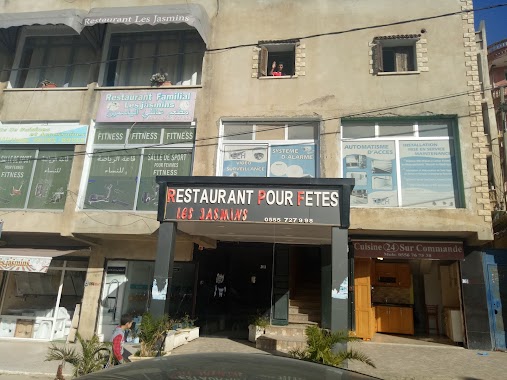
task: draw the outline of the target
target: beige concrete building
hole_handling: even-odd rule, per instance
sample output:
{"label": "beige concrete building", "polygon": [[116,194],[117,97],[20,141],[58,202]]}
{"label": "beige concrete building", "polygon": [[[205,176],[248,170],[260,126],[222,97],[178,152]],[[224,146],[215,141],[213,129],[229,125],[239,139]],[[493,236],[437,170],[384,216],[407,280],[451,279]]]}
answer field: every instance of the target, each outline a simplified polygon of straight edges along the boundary
{"label": "beige concrete building", "polygon": [[[59,340],[77,328],[85,337],[97,333],[106,340],[123,312],[141,315],[149,306],[159,223],[156,216],[159,186],[155,176],[265,176],[268,188],[271,177],[354,178],[349,231],[351,258],[349,292],[351,328],[367,340],[377,333],[444,334],[471,347],[485,346],[486,333],[466,324],[463,317],[474,308],[474,298],[467,304],[466,281],[462,283],[460,267],[468,252],[492,240],[487,160],[490,151],[484,131],[476,44],[471,0],[402,2],[397,0],[369,2],[320,0],[297,2],[287,0],[263,1],[78,0],[74,1],[0,1],[2,88],[0,94],[0,216],[3,220],[2,324],[0,336]],[[174,282],[169,288],[170,314],[198,316],[202,333],[242,329],[249,314],[266,313],[272,319],[275,246],[289,247],[286,323],[317,322],[328,326],[324,311],[330,302],[324,251],[331,242],[330,228],[302,223],[271,222],[253,224],[223,223],[212,217],[213,222],[179,224],[176,244]],[[406,325],[385,321],[382,307],[396,307]],[[433,321],[427,305],[438,307]],[[22,270],[47,271],[46,275],[18,271]]]}

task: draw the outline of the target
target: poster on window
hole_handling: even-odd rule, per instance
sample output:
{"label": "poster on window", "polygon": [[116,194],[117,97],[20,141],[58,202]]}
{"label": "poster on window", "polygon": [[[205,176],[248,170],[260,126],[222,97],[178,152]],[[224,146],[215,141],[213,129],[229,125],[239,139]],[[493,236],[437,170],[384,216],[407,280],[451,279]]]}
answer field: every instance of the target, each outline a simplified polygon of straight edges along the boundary
{"label": "poster on window", "polygon": [[0,151],[0,208],[24,208],[29,189],[30,181],[36,150],[18,150],[6,149]]}
{"label": "poster on window", "polygon": [[315,178],[315,146],[312,144],[293,144],[289,145],[276,145],[271,147],[270,170],[270,177],[292,177],[299,178],[303,177],[310,178]]}
{"label": "poster on window", "polygon": [[146,149],[144,153],[139,188],[139,193],[137,201],[137,210],[148,211],[156,211],[158,206],[158,198],[159,184],[156,183],[156,176],[190,176],[192,157],[192,150],[174,149]]}
{"label": "poster on window", "polygon": [[231,176],[236,177],[240,176],[259,177],[266,177],[267,173],[268,153],[266,145],[224,145],[223,160],[223,176]]}
{"label": "poster on window", "polygon": [[402,205],[407,207],[419,207],[452,208],[456,208],[456,192],[457,186],[456,175],[453,169],[454,165],[454,157],[449,140],[442,140],[438,141],[400,141],[400,171],[402,195]]}
{"label": "poster on window", "polygon": [[64,207],[67,194],[67,187],[71,171],[73,151],[40,151],[37,159],[30,192],[28,208],[33,209],[63,209]]}
{"label": "poster on window", "polygon": [[136,191],[141,150],[139,148],[134,150],[109,152],[107,151],[95,150],[92,159],[87,189],[84,204],[84,209],[132,210],[134,205],[135,195]]}
{"label": "poster on window", "polygon": [[343,170],[345,178],[351,178],[355,179],[355,186],[351,195],[351,206],[377,207],[398,207],[398,202],[395,143],[394,141],[362,141],[358,142],[352,141],[343,142]]}

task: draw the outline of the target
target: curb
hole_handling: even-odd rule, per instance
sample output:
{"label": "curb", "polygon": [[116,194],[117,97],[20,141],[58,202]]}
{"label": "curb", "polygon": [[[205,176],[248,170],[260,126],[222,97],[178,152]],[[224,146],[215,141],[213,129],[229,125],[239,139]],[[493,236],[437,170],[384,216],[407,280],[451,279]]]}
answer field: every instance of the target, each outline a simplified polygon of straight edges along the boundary
{"label": "curb", "polygon": [[[37,376],[54,377],[56,373],[50,373],[36,372],[20,371],[0,370],[0,379],[2,375],[14,375],[33,376]],[[64,376],[72,376],[72,374],[70,373],[64,373]]]}

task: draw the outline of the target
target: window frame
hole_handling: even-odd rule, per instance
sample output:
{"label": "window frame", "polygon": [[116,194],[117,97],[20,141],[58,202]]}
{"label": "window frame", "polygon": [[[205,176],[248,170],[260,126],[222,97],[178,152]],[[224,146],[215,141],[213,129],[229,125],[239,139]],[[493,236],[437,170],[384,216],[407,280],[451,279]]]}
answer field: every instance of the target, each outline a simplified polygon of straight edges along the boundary
{"label": "window frame", "polygon": [[[464,194],[461,153],[459,147],[459,138],[456,118],[453,116],[443,116],[439,117],[399,118],[345,118],[340,121],[340,157],[341,177],[345,176],[345,168],[343,164],[344,157],[344,145],[348,142],[394,142],[395,150],[395,162],[397,202],[398,206],[388,206],[376,207],[368,205],[351,205],[351,207],[368,209],[377,208],[408,209],[413,208],[435,210],[453,210],[466,208],[466,204]],[[407,206],[403,205],[402,192],[401,160],[400,157],[400,142],[405,141],[449,141],[450,150],[454,153],[451,157],[455,161],[454,165],[451,169],[456,178],[455,199],[455,205],[451,208],[437,207],[431,208],[427,207]],[[366,138],[344,138],[344,125],[348,123],[367,123],[375,125],[375,136]],[[384,137],[380,136],[380,126],[385,123],[400,124],[407,124],[411,123],[413,127],[413,135],[409,136],[388,136]],[[448,125],[449,131],[448,136],[435,136],[419,137],[419,125],[432,122],[444,122]]]}
{"label": "window frame", "polygon": [[[259,51],[259,56],[258,79],[265,79],[269,78],[272,79],[295,78],[297,77],[296,70],[296,50],[300,44],[300,40],[288,40],[286,41],[259,41],[258,45]],[[292,53],[291,62],[292,70],[292,74],[280,76],[275,76],[269,75],[270,67],[270,62],[274,61],[269,56],[274,53],[288,53],[286,54]],[[285,45],[289,49],[285,50],[280,50],[276,52],[269,48],[278,50],[279,47],[284,47]]]}
{"label": "window frame", "polygon": [[[20,70],[20,66],[26,44],[28,38],[74,37],[86,38],[82,34],[79,34],[69,27],[61,25],[53,25],[47,26],[26,26],[22,28],[16,48],[12,65],[12,70],[9,76],[9,81],[8,88],[37,88],[39,84],[38,82],[36,87],[20,87],[18,84],[22,70]],[[74,69],[74,65],[69,65],[65,75],[66,79],[69,75],[69,71]],[[78,89],[87,87],[88,82],[85,86],[69,86],[68,88]],[[88,65],[89,69],[88,77],[90,77],[90,71],[93,70],[92,65]],[[90,43],[90,48],[95,49],[95,47]],[[90,57],[91,61],[95,59],[95,57]]]}
{"label": "window frame", "polygon": [[[186,32],[191,31],[196,32],[199,37],[203,39],[196,29],[184,24],[180,24],[138,25],[107,24],[101,56],[101,62],[104,62],[100,67],[97,81],[101,87],[107,88],[138,87],[151,87],[149,83],[150,78],[146,78],[146,85],[128,85],[108,86],[106,83],[108,71],[108,63],[112,39],[114,35],[125,34],[143,34],[171,32]],[[200,77],[201,77],[200,82],[195,85],[177,85],[173,82],[171,86],[201,87],[204,80],[204,69],[206,45],[203,40],[204,46]],[[184,64],[180,62],[178,68],[179,72],[183,70]]]}
{"label": "window frame", "polygon": [[[378,76],[387,75],[420,74],[419,61],[417,55],[417,44],[421,39],[421,35],[401,35],[399,36],[380,36],[374,37],[372,45],[372,56],[373,74]],[[410,50],[412,59],[413,70],[396,71],[396,57],[394,57],[394,63],[395,71],[384,71],[384,61],[383,57],[385,48],[395,50],[398,48],[406,48],[408,47],[413,48]]]}
{"label": "window frame", "polygon": [[[215,172],[218,177],[224,176],[223,171],[223,167],[225,154],[225,145],[232,145],[257,146],[263,145],[266,146],[268,156],[266,166],[267,166],[266,177],[258,177],[261,178],[270,178],[270,172],[271,146],[298,145],[304,145],[306,144],[314,146],[315,162],[315,178],[320,178],[320,126],[321,122],[316,120],[296,120],[292,121],[282,120],[284,121],[276,120],[271,121],[268,119],[266,120],[250,121],[224,120],[220,120],[219,141],[217,148],[216,168]],[[252,125],[252,139],[248,140],[225,140],[224,129],[226,124],[235,125]],[[278,124],[285,129],[283,140],[256,140],[256,126],[271,125],[276,125]],[[310,124],[314,125],[315,130],[314,139],[300,139],[288,140],[288,129],[293,122],[296,125],[305,125]]]}
{"label": "window frame", "polygon": [[[189,124],[181,123],[168,124],[166,123],[158,123],[155,125],[146,125],[138,126],[138,128],[153,128],[162,130],[167,129],[183,128],[194,129],[194,141],[185,143],[163,144],[163,133],[161,133],[158,145],[152,144],[128,144],[130,134],[134,126],[130,124],[120,123],[115,124],[109,123],[96,123],[93,119],[90,126],[89,134],[79,189],[79,195],[76,204],[76,211],[89,212],[100,212],[141,213],[152,214],[157,212],[157,210],[137,210],[137,201],[139,196],[140,180],[136,182],[135,196],[132,209],[125,210],[90,208],[85,208],[84,206],[86,199],[89,177],[95,150],[105,149],[109,150],[136,149],[141,149],[137,178],[141,178],[143,161],[146,149],[156,149],[179,150],[186,151],[191,150],[192,154],[189,172],[191,177],[193,171],[195,152],[195,138],[196,126],[195,122]],[[96,131],[102,127],[113,128],[127,131],[124,144],[94,144]]]}
{"label": "window frame", "polygon": [[[25,199],[23,207],[11,208],[0,208],[0,212],[5,210],[18,211],[28,211],[62,213],[64,212],[65,207],[68,197],[68,187],[72,174],[72,168],[75,152],[74,145],[41,145],[15,144],[10,145],[0,145],[0,151],[5,150],[32,150],[36,152],[32,159],[33,161],[30,171],[30,176],[27,185],[28,192]],[[62,208],[47,209],[41,208],[29,208],[28,206],[30,202],[31,195],[33,188],[34,176],[36,172],[39,159],[39,155],[42,150],[42,152],[51,151],[68,152],[68,155],[71,156],[71,161],[69,173],[65,190],[64,201],[62,204]]]}

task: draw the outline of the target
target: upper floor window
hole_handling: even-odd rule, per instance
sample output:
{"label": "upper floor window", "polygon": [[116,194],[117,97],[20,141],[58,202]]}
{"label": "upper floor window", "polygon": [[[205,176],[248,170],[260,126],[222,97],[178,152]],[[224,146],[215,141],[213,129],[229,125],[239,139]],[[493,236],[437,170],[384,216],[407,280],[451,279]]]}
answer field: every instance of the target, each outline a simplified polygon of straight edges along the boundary
{"label": "upper floor window", "polygon": [[218,175],[227,176],[286,177],[318,177],[317,167],[318,163],[317,157],[318,125],[310,122],[306,123],[299,122],[289,123],[263,122],[255,123],[229,122],[223,124],[222,139],[220,146],[219,157],[220,162]]}
{"label": "upper floor window", "polygon": [[378,120],[345,120],[342,125],[342,141],[343,177],[354,178],[356,183],[351,196],[351,205],[366,207],[401,207],[452,208],[460,207],[460,185],[457,174],[457,159],[454,147],[453,122],[448,119],[401,121],[386,119]]}
{"label": "upper floor window", "polygon": [[197,85],[201,83],[202,65],[205,49],[205,44],[196,30],[158,30],[149,32],[112,33],[110,39],[107,58],[107,64],[103,80],[105,86],[149,86],[152,74],[159,73],[164,74],[165,80],[174,85]]}
{"label": "upper floor window", "polygon": [[259,76],[270,76],[274,77],[293,76],[295,73],[295,59],[297,42],[289,42],[287,43],[260,43]]}
{"label": "upper floor window", "polygon": [[56,35],[41,36],[29,35],[43,29],[33,28],[28,29],[24,36],[21,50],[17,52],[15,60],[17,69],[11,76],[11,83],[18,88],[30,88],[39,87],[44,80],[50,81],[60,87],[79,87],[85,86],[89,83],[95,81],[93,67],[89,63],[96,60],[96,51],[83,35],[62,35],[62,29],[53,27]]}
{"label": "upper floor window", "polygon": [[419,35],[404,35],[400,36],[395,36],[375,37],[373,41],[372,55],[373,61],[373,70],[375,74],[382,73],[392,73],[413,72],[418,70],[417,62],[416,45],[420,37]]}

